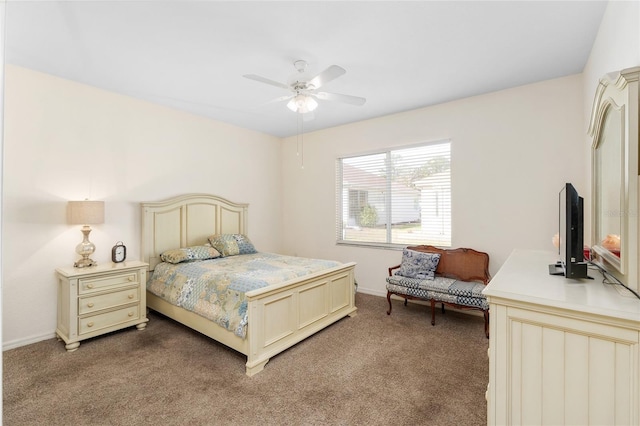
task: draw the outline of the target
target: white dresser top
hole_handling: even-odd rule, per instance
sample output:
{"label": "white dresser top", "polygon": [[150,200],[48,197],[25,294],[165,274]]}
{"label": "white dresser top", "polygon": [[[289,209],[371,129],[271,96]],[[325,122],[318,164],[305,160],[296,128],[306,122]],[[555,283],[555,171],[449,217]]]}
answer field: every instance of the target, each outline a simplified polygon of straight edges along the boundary
{"label": "white dresser top", "polygon": [[105,262],[105,263],[90,267],[80,268],[76,268],[72,266],[57,268],[56,271],[61,275],[67,278],[79,276],[121,271],[149,266],[148,264],[137,260],[127,260],[127,261],[120,263]]}
{"label": "white dresser top", "polygon": [[517,301],[537,304],[607,316],[633,321],[637,321],[640,329],[640,299],[636,298],[631,292],[618,285],[603,283],[603,275],[599,270],[590,268],[588,274],[592,279],[575,280],[549,274],[548,265],[557,262],[557,254],[550,251],[516,249],[513,252],[487,286],[483,292],[491,302],[491,297],[504,298]]}

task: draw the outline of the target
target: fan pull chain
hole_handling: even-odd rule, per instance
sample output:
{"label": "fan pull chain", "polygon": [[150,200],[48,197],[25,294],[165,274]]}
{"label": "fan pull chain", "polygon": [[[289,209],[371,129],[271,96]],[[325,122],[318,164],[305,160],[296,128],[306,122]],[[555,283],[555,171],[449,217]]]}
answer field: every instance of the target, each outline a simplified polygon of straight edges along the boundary
{"label": "fan pull chain", "polygon": [[300,131],[301,129],[300,136],[301,140],[300,147],[301,167],[301,169],[304,169],[304,120],[301,113],[300,115],[299,113],[300,121]]}
{"label": "fan pull chain", "polygon": [[300,119],[299,114],[296,114],[296,145],[297,143],[296,150],[296,156],[299,157],[300,155]]}
{"label": "fan pull chain", "polygon": [[304,169],[304,130],[302,114],[297,113],[297,134],[296,139],[297,147],[297,151],[296,156],[300,157],[301,165],[301,169]]}

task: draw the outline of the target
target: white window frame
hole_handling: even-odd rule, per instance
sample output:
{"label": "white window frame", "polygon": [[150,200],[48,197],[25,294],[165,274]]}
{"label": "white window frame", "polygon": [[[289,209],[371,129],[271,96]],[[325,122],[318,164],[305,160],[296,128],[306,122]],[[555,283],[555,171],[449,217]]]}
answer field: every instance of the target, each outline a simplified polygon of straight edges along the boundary
{"label": "white window frame", "polygon": [[[341,157],[336,160],[336,244],[343,245],[398,249],[409,245],[428,244],[440,247],[451,247],[452,234],[451,221],[451,159],[452,143],[450,139],[446,139],[405,146],[389,148],[377,151]],[[400,223],[393,223],[393,217],[389,217],[388,212],[393,216],[399,207],[392,206],[392,199],[400,199],[399,194],[409,192],[409,185],[404,187],[392,178],[394,160],[400,152],[406,154],[421,147],[435,151],[432,157],[427,156],[426,160],[447,158],[448,162],[446,170],[411,182],[411,190],[416,191],[417,206],[413,209],[419,212],[418,226],[420,231],[412,235],[398,233]],[[351,217],[354,203],[350,203],[350,194],[359,194],[357,202],[364,198],[373,205],[376,212],[374,217],[379,222],[368,229],[358,223],[358,218]],[[386,170],[378,175],[372,174],[370,181],[366,176],[359,181],[348,175],[353,181],[345,182],[344,166],[348,165],[352,171],[359,160],[367,161],[367,157],[374,159],[372,163],[380,170]],[[399,170],[405,171],[414,170],[416,165],[424,163],[413,163]],[[367,185],[372,196],[362,197],[361,193],[367,190]],[[364,232],[363,237],[359,239],[357,232],[363,229],[371,233]],[[411,204],[407,200],[411,196],[406,194],[404,204]],[[402,214],[408,214],[405,205]],[[362,170],[357,171],[362,174],[369,173]],[[385,161],[383,165],[376,162],[381,160]],[[434,205],[428,200],[437,200]],[[377,211],[383,212],[378,216]]]}

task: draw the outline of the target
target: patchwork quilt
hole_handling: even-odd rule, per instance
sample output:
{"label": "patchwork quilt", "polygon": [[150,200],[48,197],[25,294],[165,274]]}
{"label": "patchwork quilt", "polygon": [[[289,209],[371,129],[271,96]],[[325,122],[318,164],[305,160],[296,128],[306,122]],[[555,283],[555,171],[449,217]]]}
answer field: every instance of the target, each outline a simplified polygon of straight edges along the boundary
{"label": "patchwork quilt", "polygon": [[157,265],[147,285],[147,290],[172,304],[193,312],[211,320],[242,338],[246,337],[248,314],[245,292],[281,283],[340,265],[338,261],[304,258],[268,253],[253,253],[206,260],[195,261],[173,264],[164,262]]}

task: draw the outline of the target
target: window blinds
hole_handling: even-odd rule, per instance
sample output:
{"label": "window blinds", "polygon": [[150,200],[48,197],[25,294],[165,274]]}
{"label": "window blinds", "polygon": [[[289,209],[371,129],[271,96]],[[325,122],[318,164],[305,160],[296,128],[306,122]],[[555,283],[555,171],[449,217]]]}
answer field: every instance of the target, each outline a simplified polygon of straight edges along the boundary
{"label": "window blinds", "polygon": [[341,158],[337,159],[337,243],[342,244],[385,246],[428,244],[447,247],[451,245],[451,142],[447,140],[422,144],[415,146],[362,155]]}

